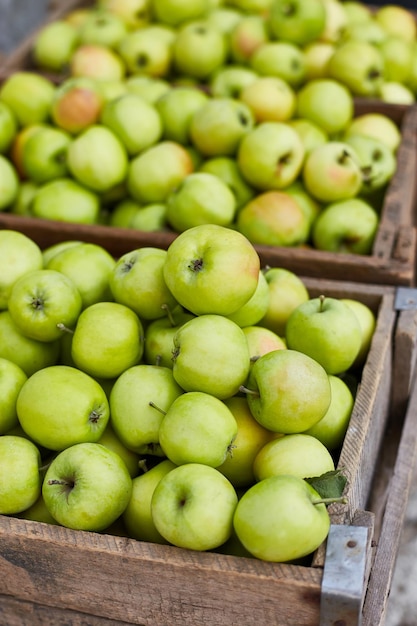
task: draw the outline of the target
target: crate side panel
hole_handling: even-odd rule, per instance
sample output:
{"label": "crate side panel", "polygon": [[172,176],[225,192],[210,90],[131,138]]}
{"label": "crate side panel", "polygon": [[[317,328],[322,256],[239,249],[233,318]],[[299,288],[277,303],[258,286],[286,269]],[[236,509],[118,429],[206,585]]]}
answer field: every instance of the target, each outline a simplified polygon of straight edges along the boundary
{"label": "crate side panel", "polygon": [[215,626],[226,623],[276,623],[280,615],[285,615],[285,624],[292,626],[312,625],[317,623],[321,577],[321,571],[313,568],[264,563],[258,560],[181,550],[170,546],[158,546],[124,538],[73,531],[58,527],[4,517],[0,519],[0,538],[2,546],[0,564],[3,574],[0,584],[0,593],[50,606],[74,610],[135,624],[193,626],[206,623]]}

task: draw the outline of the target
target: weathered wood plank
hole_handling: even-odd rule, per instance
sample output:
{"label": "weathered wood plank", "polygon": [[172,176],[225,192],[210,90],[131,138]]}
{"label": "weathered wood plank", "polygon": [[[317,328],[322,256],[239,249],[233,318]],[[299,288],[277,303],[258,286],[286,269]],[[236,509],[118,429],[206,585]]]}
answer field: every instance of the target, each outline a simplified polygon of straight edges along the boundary
{"label": "weathered wood plank", "polygon": [[[398,552],[414,468],[417,460],[417,386],[415,376],[404,422],[401,428],[395,429],[395,424],[392,425],[389,435],[388,452],[381,461],[385,470],[382,474],[383,484],[376,489],[374,501],[381,493],[385,494],[383,519],[377,539],[377,548],[370,575],[363,613],[363,626],[383,626],[384,622],[394,569]],[[393,456],[391,449],[400,436],[400,442]],[[391,459],[391,473],[388,477],[388,465]]]}
{"label": "weathered wood plank", "polygon": [[255,559],[247,559],[211,553],[199,553],[112,536],[70,531],[64,528],[4,517],[0,517],[0,567],[2,574],[0,581],[0,593],[46,606],[68,609],[135,624],[193,626],[197,624],[215,626],[222,624],[284,623],[289,626],[312,626],[318,622],[321,570],[309,567],[264,563]]}

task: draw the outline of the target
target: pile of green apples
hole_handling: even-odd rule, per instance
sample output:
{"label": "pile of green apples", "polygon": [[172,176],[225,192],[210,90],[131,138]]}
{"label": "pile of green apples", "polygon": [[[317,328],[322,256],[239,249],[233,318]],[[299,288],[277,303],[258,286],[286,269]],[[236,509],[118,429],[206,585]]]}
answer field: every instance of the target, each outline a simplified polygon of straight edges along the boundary
{"label": "pile of green apples", "polygon": [[123,534],[131,538],[201,551],[212,550],[286,563],[309,555],[326,539],[330,522],[327,504],[343,500],[344,479],[335,467],[354,405],[356,390],[377,323],[373,311],[357,299],[337,299],[328,294],[312,298],[300,277],[284,268],[262,268],[255,247],[239,231],[212,224],[194,227],[179,235],[166,250],[148,247],[132,250],[115,259],[100,245],[69,240],[42,249],[22,232],[0,229],[0,514],[65,526],[72,529]]}
{"label": "pile of green apples", "polygon": [[[355,116],[353,92],[333,74],[302,79],[278,74],[272,66],[283,70],[297,66],[289,52],[274,52],[293,46],[276,35],[254,49],[249,44],[257,32],[280,26],[279,12],[286,10],[285,32],[313,32],[323,22],[302,12],[318,10],[323,19],[332,4],[345,12],[350,3],[322,0],[299,4],[274,0],[269,11],[260,6],[256,14],[239,6],[222,5],[208,10],[205,2],[186,4],[194,15],[183,15],[183,3],[152,1],[149,14],[133,3],[103,2],[98,6],[81,9],[41,29],[33,53],[43,68],[58,69],[68,65],[72,71],[57,83],[50,76],[27,70],[13,71],[0,87],[0,210],[46,219],[87,224],[103,224],[151,232],[168,230],[177,234],[200,224],[212,223],[240,231],[255,245],[306,246],[321,250],[371,254],[387,187],[395,172],[401,131],[388,114],[373,112]],[[118,74],[111,63],[96,58],[97,49],[118,58]],[[117,23],[124,35],[105,45],[103,39],[113,33]],[[161,70],[160,47],[169,52],[169,60]],[[73,33],[74,46],[65,45],[64,30]],[[132,19],[139,14],[148,18],[134,27]],[[355,53],[351,58],[365,67],[364,57]],[[61,47],[68,51],[65,58],[60,56]]]}

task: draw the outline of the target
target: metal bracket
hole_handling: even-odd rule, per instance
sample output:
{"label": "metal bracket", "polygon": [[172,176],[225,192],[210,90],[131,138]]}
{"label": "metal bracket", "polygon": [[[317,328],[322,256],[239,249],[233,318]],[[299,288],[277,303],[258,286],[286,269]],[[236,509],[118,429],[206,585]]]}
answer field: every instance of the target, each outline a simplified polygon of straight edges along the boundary
{"label": "metal bracket", "polygon": [[331,525],[327,541],[326,554],[322,582],[320,613],[320,626],[360,626],[362,621],[361,616],[365,592],[364,588],[367,552],[368,528],[363,526],[350,526],[342,525]]}
{"label": "metal bracket", "polygon": [[398,287],[396,290],[394,306],[395,310],[399,311],[402,310],[412,310],[417,309],[417,289],[408,287]]}

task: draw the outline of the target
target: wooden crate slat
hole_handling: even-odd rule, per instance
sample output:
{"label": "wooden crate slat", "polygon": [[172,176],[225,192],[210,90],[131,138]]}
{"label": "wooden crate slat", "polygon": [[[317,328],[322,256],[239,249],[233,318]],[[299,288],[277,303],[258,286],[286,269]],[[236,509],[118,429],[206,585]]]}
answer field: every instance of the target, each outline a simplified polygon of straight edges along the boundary
{"label": "wooden crate slat", "polygon": [[226,623],[253,624],[255,620],[264,623],[276,623],[283,605],[294,606],[294,615],[286,608],[286,625],[291,626],[312,624],[317,620],[320,591],[321,569],[275,564],[211,553],[197,553],[168,546],[160,546],[112,536],[72,531],[58,527],[0,516],[0,542],[3,546],[0,555],[2,574],[0,593],[50,606],[82,611],[113,619],[125,620],[132,624],[173,625],[190,625],[209,623],[215,626]]}

